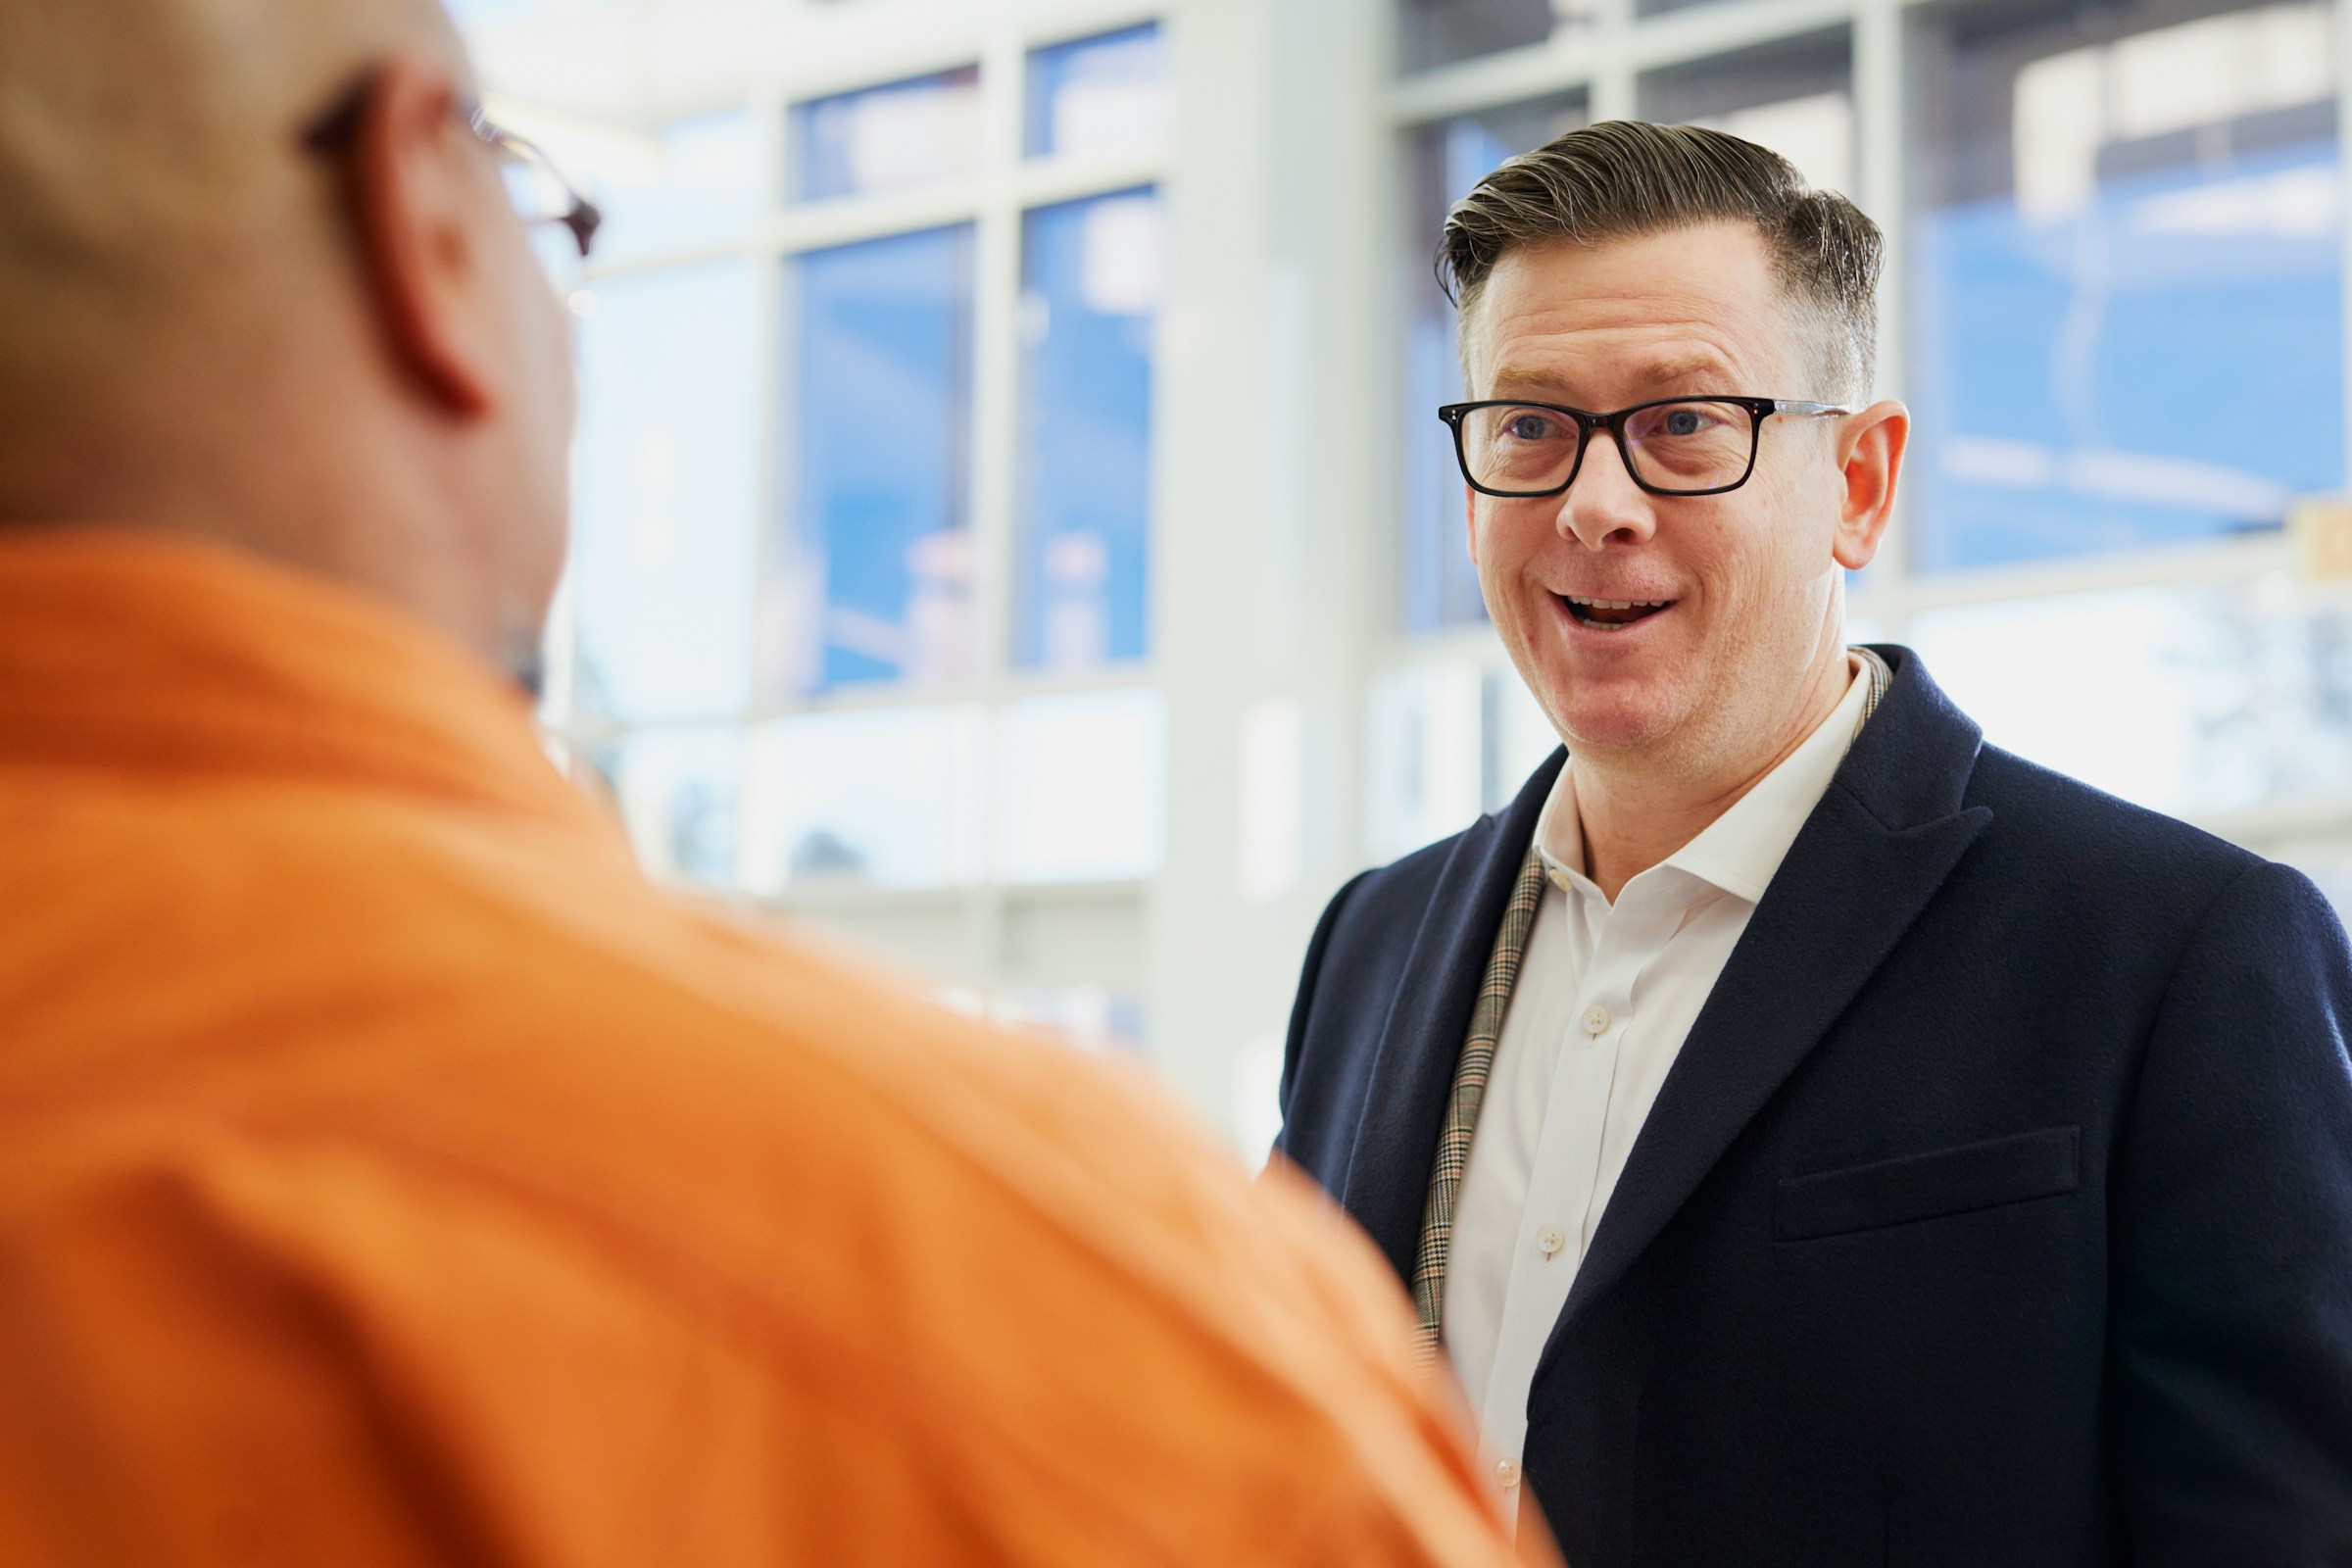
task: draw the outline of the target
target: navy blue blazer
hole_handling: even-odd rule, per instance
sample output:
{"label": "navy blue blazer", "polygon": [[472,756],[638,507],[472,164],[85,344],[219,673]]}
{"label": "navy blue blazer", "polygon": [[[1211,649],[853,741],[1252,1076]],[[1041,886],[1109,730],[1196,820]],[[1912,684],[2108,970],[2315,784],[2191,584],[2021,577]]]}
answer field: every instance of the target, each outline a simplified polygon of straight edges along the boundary
{"label": "navy blue blazer", "polygon": [[[2303,875],[1986,746],[1905,649],[1885,648],[1895,679],[1772,882],[1663,1084],[1543,1354],[1531,1391],[1524,1473],[1575,1568],[1833,1568],[1837,1565],[2352,1564],[2352,959],[2335,916]],[[1280,1149],[1332,1192],[1407,1278],[1447,1089],[1507,894],[1565,754],[1555,754],[1499,815],[1350,883],[1330,903],[1311,943],[1288,1039]]]}

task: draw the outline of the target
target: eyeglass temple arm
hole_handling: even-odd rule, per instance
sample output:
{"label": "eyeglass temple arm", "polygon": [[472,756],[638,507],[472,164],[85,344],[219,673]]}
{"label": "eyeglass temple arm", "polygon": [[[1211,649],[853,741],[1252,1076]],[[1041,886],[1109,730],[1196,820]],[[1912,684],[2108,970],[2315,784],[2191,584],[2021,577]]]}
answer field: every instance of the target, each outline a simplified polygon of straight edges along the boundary
{"label": "eyeglass temple arm", "polygon": [[604,221],[600,207],[581,194],[538,143],[497,124],[478,101],[467,99],[465,105],[468,126],[478,138],[534,166],[557,183],[569,203],[566,211],[547,220],[561,221],[571,234],[583,259],[590,254],[594,236]]}

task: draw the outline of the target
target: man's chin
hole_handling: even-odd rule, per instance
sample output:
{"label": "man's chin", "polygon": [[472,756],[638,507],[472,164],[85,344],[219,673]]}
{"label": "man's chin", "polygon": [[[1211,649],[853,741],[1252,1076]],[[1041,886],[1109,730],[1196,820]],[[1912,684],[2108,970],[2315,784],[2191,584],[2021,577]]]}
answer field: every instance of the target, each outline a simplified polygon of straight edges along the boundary
{"label": "man's chin", "polygon": [[1602,690],[1581,689],[1549,704],[1555,723],[1572,751],[1596,755],[1638,756],[1662,744],[1680,727],[1681,704],[1673,699],[1679,694],[1655,682],[1608,682]]}

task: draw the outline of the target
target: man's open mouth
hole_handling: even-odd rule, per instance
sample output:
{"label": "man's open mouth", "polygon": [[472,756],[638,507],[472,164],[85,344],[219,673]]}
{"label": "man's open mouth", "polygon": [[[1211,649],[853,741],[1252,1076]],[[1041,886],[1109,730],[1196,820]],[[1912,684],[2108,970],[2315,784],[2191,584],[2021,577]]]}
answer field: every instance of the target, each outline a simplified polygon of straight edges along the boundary
{"label": "man's open mouth", "polygon": [[1618,629],[1632,624],[1672,606],[1676,601],[1621,601],[1561,595],[1560,600],[1580,625],[1600,630]]}

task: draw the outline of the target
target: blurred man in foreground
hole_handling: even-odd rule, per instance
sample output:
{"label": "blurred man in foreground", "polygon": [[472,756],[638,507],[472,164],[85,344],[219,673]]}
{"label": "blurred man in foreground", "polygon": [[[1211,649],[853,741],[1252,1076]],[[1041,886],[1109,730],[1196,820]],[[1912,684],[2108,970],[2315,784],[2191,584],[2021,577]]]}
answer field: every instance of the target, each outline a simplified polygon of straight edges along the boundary
{"label": "blurred man in foreground", "polygon": [[1372,1253],[1291,1189],[1257,1190],[1148,1095],[1052,1050],[986,1036],[911,1000],[665,903],[637,877],[614,831],[548,767],[515,684],[561,564],[570,393],[565,327],[501,182],[503,140],[467,98],[460,49],[429,0],[83,0],[0,7],[0,1562],[43,1565],[915,1562],[1494,1563],[1508,1554],[1453,1433],[1411,1361],[1409,1317]]}

